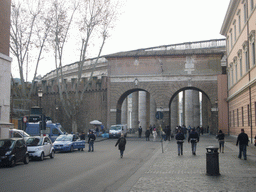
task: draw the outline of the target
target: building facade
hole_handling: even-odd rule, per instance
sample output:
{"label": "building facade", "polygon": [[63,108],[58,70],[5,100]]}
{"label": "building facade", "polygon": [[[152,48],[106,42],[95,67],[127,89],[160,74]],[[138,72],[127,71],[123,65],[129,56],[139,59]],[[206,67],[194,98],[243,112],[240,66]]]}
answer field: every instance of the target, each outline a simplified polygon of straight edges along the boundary
{"label": "building facade", "polygon": [[243,127],[252,140],[256,133],[256,61],[255,38],[255,33],[256,27],[255,23],[256,19],[256,0],[231,0],[221,29],[220,33],[226,37],[227,64],[228,84],[228,95],[227,99],[229,107],[229,131],[230,135],[238,135]]}
{"label": "building facade", "polygon": [[11,1],[9,0],[4,0],[0,1],[0,70],[0,122],[0,127],[9,127],[12,125],[9,123],[10,115],[10,103],[11,73],[11,63],[12,59],[9,57],[10,33],[10,15]]}
{"label": "building facade", "polygon": [[[226,43],[225,39],[212,40],[168,45],[106,55],[96,64],[93,74],[94,77],[90,85],[86,90],[86,97],[81,106],[79,115],[82,123],[78,127],[79,131],[90,128],[89,122],[95,119],[101,120],[107,128],[114,124],[128,124],[128,127],[137,129],[141,125],[144,131],[150,126],[162,127],[169,126],[173,133],[176,126],[182,121],[187,126],[195,127],[202,126],[205,128],[209,127],[211,133],[216,134],[218,130],[218,126],[225,128],[223,131],[227,134],[227,118],[226,87],[227,83],[226,76],[226,58],[225,53],[226,47]],[[61,124],[70,127],[70,122],[60,110],[60,105],[58,102],[58,93],[56,75],[56,71],[52,71],[43,77],[42,85],[37,84],[43,88],[44,94],[42,101],[42,105],[46,114],[52,117],[61,115]],[[76,76],[77,64],[75,63],[63,67],[64,81],[68,86],[70,91],[72,91],[72,83],[77,81]],[[82,78],[84,82],[88,81],[93,68],[93,59],[84,64]],[[178,96],[183,93],[183,115],[179,116],[179,101]],[[200,110],[199,92],[202,96],[201,105],[201,113]],[[161,118],[156,117],[156,113],[160,115]],[[202,118],[202,122],[200,125],[200,118]],[[221,122],[217,120],[223,118]]]}

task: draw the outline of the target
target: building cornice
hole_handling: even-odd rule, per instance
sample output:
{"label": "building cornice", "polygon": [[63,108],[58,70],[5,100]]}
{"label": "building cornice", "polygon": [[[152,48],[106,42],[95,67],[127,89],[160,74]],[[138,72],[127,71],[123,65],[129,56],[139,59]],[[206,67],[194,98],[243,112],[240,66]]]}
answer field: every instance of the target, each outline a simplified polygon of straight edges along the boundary
{"label": "building cornice", "polygon": [[0,53],[0,59],[6,60],[7,61],[12,62],[12,58],[4,54]]}
{"label": "building cornice", "polygon": [[229,4],[228,9],[225,16],[221,29],[220,34],[226,36],[227,36],[227,35],[229,28],[233,21],[234,15],[236,14],[238,5],[239,5],[240,1],[241,0],[231,0]]}

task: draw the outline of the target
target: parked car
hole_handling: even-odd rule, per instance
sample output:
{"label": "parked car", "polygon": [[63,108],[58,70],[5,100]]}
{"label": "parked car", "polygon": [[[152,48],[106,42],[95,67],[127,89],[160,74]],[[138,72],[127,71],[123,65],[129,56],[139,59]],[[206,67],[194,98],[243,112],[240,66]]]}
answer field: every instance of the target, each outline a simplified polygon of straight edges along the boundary
{"label": "parked car", "polygon": [[54,158],[55,152],[53,145],[50,138],[47,136],[39,137],[41,136],[35,136],[33,137],[29,137],[26,142],[27,146],[27,148],[30,158],[37,158],[42,161],[44,160],[44,157],[49,156],[50,158]]}
{"label": "parked car", "polygon": [[10,139],[1,139],[0,142],[0,164],[3,165],[8,165],[11,167],[15,166],[17,162],[24,162],[24,164],[28,164],[29,162],[29,155],[27,151],[27,147],[23,138],[12,138]]}
{"label": "parked car", "polygon": [[77,138],[76,135],[72,134],[67,134],[69,135],[60,135],[60,136],[56,138],[55,142],[53,143],[55,152],[56,151],[68,151],[73,152],[75,148],[79,150],[85,148],[85,140],[75,139]]}
{"label": "parked car", "polygon": [[29,134],[22,130],[16,129],[9,129],[10,138],[22,138],[26,141],[30,136]]}

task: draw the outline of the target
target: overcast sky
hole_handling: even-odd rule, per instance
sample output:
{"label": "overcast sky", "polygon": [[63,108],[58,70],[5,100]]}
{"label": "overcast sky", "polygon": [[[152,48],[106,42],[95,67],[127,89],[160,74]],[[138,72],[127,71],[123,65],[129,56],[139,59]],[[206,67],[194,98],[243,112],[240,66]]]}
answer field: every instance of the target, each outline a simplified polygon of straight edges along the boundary
{"label": "overcast sky", "polygon": [[124,11],[119,20],[111,37],[106,44],[103,51],[104,54],[108,54],[123,51],[127,51],[142,48],[187,42],[224,38],[226,38],[220,34],[220,30],[229,4],[230,0],[127,0],[124,7]]}
{"label": "overcast sky", "polygon": [[[230,1],[231,0],[118,0],[124,2],[121,12],[122,14],[117,21],[114,29],[111,33],[111,37],[107,41],[103,50],[102,56],[103,55],[124,51],[128,51],[143,48],[165,45],[196,41],[226,38],[220,34],[221,27]],[[51,63],[55,61],[45,61],[43,59],[39,67],[38,74],[44,75],[54,69],[54,64],[47,66],[47,63]],[[73,59],[71,51],[70,54],[65,57],[64,63],[69,64],[77,61],[77,57]]]}

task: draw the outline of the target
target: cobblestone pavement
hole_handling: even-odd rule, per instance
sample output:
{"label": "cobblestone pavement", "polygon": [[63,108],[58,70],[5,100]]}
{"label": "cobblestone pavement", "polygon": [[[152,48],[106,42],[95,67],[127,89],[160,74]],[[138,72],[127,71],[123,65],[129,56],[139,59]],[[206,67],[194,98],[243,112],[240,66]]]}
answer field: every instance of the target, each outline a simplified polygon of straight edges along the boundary
{"label": "cobblestone pavement", "polygon": [[118,191],[128,191],[132,192],[153,191],[167,191],[165,192],[174,191],[229,191],[256,191],[256,150],[254,146],[248,147],[248,156],[247,160],[242,160],[237,158],[238,154],[238,147],[235,146],[235,138],[228,137],[225,143],[225,152],[219,154],[219,164],[220,176],[210,176],[206,175],[206,147],[211,146],[218,146],[218,143],[214,136],[204,135],[200,137],[200,141],[197,146],[197,152],[196,156],[192,155],[191,150],[191,146],[185,140],[184,145],[184,149],[183,156],[177,156],[177,145],[175,140],[163,142],[163,149],[161,146],[161,142],[159,149],[154,156],[129,179],[124,185],[120,187]]}

